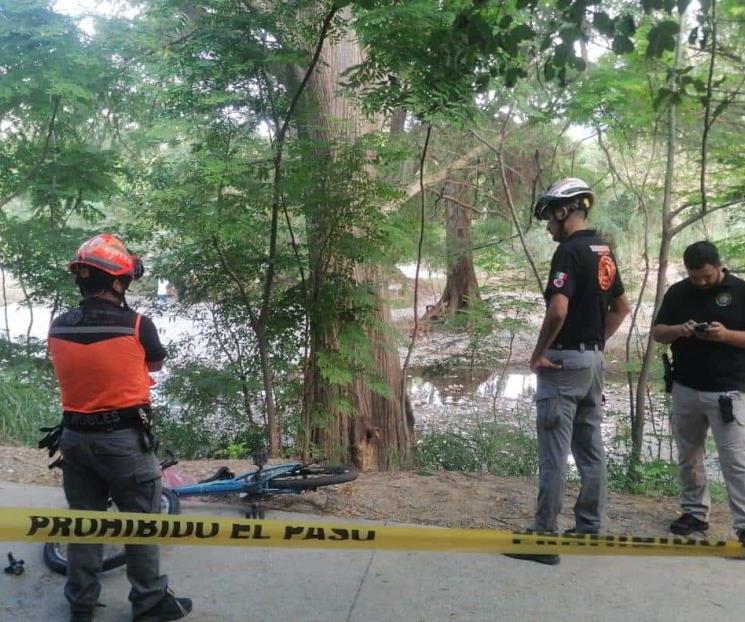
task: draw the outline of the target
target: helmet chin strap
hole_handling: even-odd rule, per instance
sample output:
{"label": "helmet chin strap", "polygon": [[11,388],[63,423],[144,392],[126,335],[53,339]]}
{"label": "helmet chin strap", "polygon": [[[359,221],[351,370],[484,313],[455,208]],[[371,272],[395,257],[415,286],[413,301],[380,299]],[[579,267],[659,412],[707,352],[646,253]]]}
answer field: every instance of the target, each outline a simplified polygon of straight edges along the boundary
{"label": "helmet chin strap", "polygon": [[558,235],[559,241],[564,241],[568,236],[566,229],[566,218],[561,220],[557,221],[559,224],[559,228]]}

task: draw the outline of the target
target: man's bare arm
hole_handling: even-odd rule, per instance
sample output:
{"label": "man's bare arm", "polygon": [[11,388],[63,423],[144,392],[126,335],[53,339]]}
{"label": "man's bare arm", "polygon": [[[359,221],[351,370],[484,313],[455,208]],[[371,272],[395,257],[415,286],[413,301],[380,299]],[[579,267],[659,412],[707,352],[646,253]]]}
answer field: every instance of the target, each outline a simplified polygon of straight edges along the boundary
{"label": "man's bare arm", "polygon": [[613,298],[610,305],[610,309],[606,317],[605,328],[605,333],[604,337],[606,341],[615,334],[626,317],[630,312],[630,305],[625,294],[620,296]]}
{"label": "man's bare arm", "polygon": [[657,342],[667,344],[671,343],[680,338],[694,336],[694,331],[695,321],[690,320],[683,324],[672,325],[658,324],[652,327],[651,332],[652,336]]}
{"label": "man's bare arm", "polygon": [[713,341],[725,343],[734,347],[741,348],[745,348],[745,331],[732,330],[725,327],[719,322],[711,322],[710,327],[700,333],[696,333],[696,336],[706,341]]}
{"label": "man's bare arm", "polygon": [[551,298],[549,305],[546,311],[535,348],[531,357],[530,366],[533,371],[539,367],[561,367],[552,363],[545,358],[545,352],[555,340],[564,324],[568,310],[569,298],[562,294],[554,294]]}

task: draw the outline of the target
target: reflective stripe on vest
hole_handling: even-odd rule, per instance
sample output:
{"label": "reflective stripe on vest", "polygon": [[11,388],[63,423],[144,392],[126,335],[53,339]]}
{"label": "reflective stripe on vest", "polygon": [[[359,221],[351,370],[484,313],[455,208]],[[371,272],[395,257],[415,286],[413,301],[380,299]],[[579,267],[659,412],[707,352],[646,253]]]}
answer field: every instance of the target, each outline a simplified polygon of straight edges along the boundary
{"label": "reflective stripe on vest", "polygon": [[[99,326],[72,326],[54,327],[50,330],[48,343],[50,353],[61,391],[63,410],[84,413],[118,409],[150,403],[149,392],[151,382],[145,359],[145,351],[139,339],[141,315],[137,314],[134,327]],[[113,336],[91,343],[78,343],[69,339],[75,335],[111,333]]]}

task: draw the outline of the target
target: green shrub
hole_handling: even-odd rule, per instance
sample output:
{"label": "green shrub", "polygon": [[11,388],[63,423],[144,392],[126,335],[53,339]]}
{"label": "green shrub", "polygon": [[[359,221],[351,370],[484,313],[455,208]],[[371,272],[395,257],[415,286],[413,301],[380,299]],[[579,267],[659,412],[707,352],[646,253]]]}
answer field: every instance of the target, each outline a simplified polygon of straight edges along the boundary
{"label": "green shrub", "polygon": [[421,469],[431,469],[468,472],[481,471],[503,476],[527,476],[536,474],[538,463],[536,441],[513,427],[488,422],[463,430],[424,434],[417,443],[417,467]]}
{"label": "green shrub", "polygon": [[422,468],[431,468],[439,470],[458,471],[476,471],[479,465],[467,440],[464,436],[451,432],[433,433],[424,436],[417,442],[417,453],[418,465]]}
{"label": "green shrub", "polygon": [[680,492],[680,488],[676,463],[672,460],[658,459],[643,462],[630,471],[628,457],[619,458],[611,456],[608,460],[608,475],[609,489],[616,492],[649,496],[677,496]]}
{"label": "green shrub", "polygon": [[40,427],[57,424],[61,417],[61,409],[54,376],[50,365],[42,359],[33,358],[29,360],[24,357],[7,357],[0,360],[0,442],[13,444],[34,445],[42,435],[39,431]]}

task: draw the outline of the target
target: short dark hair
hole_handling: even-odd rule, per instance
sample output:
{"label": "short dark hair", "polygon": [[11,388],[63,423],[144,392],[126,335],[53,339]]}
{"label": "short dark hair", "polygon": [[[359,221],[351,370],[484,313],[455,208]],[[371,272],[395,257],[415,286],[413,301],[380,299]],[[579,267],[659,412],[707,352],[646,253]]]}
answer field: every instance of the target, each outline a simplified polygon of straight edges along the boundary
{"label": "short dark hair", "polygon": [[78,286],[80,291],[83,296],[92,296],[97,294],[104,290],[113,291],[113,282],[118,279],[126,283],[129,280],[125,277],[114,277],[103,271],[88,265],[89,275],[86,279],[76,275],[75,281]]}
{"label": "short dark hair", "polygon": [[572,197],[568,199],[558,200],[551,203],[549,209],[553,215],[556,211],[562,208],[567,208],[568,212],[567,217],[575,212],[581,212],[586,219],[588,215],[588,211],[582,200],[583,197]]}
{"label": "short dark hair", "polygon": [[706,241],[698,241],[688,246],[684,251],[683,258],[685,267],[689,270],[697,270],[702,268],[706,265],[717,267],[721,266],[721,261],[717,247],[713,243]]}

